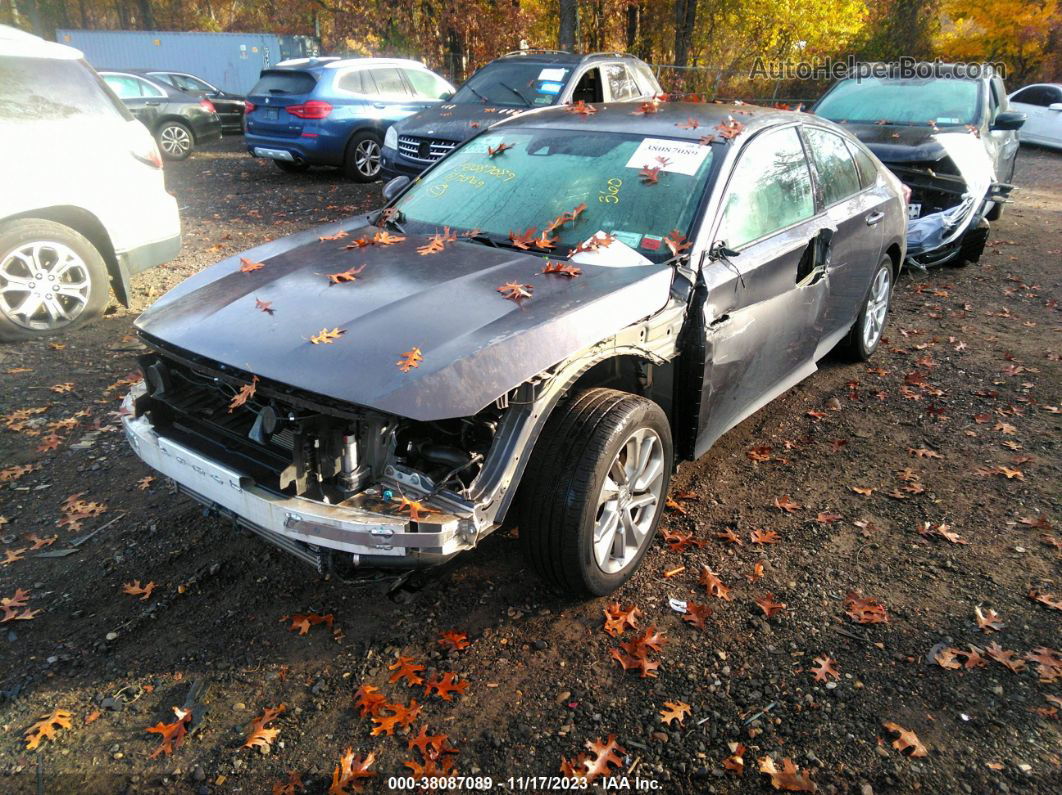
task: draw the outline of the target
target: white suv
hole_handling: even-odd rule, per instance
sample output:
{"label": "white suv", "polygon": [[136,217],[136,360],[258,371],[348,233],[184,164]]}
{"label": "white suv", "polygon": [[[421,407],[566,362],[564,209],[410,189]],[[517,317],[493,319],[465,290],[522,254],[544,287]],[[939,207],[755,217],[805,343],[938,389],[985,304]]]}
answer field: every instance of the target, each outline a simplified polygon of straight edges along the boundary
{"label": "white suv", "polygon": [[82,52],[0,25],[0,172],[0,341],[14,341],[41,337],[85,323],[104,311],[112,288],[120,301],[128,305],[130,276],[173,258],[180,251],[180,223],[175,198],[165,191],[160,153],[149,131],[131,115],[83,59]]}

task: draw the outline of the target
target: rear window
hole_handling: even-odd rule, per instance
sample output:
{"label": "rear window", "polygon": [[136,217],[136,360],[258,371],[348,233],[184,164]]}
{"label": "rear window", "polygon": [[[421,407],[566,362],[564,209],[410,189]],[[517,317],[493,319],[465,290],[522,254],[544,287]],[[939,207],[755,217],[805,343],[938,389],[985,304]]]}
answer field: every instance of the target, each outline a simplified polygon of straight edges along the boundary
{"label": "rear window", "polygon": [[89,116],[131,119],[129,112],[104,86],[101,80],[83,61],[12,57],[0,57],[0,121],[8,122],[57,120]]}
{"label": "rear window", "polygon": [[259,95],[306,94],[311,92],[316,84],[316,80],[310,73],[292,70],[271,70],[262,72],[259,80],[251,90],[250,95]]}

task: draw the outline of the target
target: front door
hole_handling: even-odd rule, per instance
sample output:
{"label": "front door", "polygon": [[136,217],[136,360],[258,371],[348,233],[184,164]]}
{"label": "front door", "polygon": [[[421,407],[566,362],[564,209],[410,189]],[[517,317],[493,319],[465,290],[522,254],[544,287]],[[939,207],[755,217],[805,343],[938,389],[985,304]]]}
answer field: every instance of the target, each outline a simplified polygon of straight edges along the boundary
{"label": "front door", "polygon": [[815,209],[810,170],[796,125],[761,133],[747,143],[724,189],[718,226],[714,238],[714,259],[707,259],[701,273],[707,293],[703,311],[706,356],[696,455],[704,453],[718,437],[793,384],[815,371],[814,356],[819,341],[826,296],[825,268],[830,256],[832,231]]}

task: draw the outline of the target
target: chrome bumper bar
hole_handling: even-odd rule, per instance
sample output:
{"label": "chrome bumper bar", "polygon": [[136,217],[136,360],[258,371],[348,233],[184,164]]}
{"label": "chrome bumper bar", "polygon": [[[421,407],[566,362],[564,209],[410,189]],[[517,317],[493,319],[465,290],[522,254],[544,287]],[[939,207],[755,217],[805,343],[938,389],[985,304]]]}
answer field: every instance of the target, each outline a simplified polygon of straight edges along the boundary
{"label": "chrome bumper bar", "polygon": [[132,401],[142,393],[144,386],[138,384],[123,402],[123,424],[127,439],[136,454],[152,468],[177,482],[182,489],[191,493],[201,502],[234,515],[242,522],[304,544],[346,552],[356,556],[400,558],[416,551],[442,556],[454,554],[472,546],[463,540],[458,531],[461,518],[445,514],[432,514],[429,521],[412,522],[401,517],[343,505],[331,505],[299,497],[288,497],[264,490],[247,477],[157,433],[146,416],[134,418]]}

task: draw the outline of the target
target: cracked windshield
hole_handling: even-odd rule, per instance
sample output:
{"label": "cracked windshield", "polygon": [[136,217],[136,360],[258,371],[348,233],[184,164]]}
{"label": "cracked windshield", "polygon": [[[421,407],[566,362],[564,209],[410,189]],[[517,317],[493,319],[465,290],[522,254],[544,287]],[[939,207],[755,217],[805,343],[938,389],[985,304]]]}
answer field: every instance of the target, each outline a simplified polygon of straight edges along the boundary
{"label": "cracked windshield", "polygon": [[[510,245],[510,233],[531,243],[544,234],[546,238],[536,248],[564,256],[600,230],[657,263],[673,255],[663,240],[675,229],[687,236],[704,188],[712,159],[712,147],[689,141],[613,133],[574,134],[569,130],[511,130],[484,134],[447,158],[445,162],[424,176],[396,205],[407,223],[424,227],[421,231],[434,231],[436,227],[479,231],[481,239],[489,244]],[[554,225],[581,205],[586,205],[576,218]]]}

